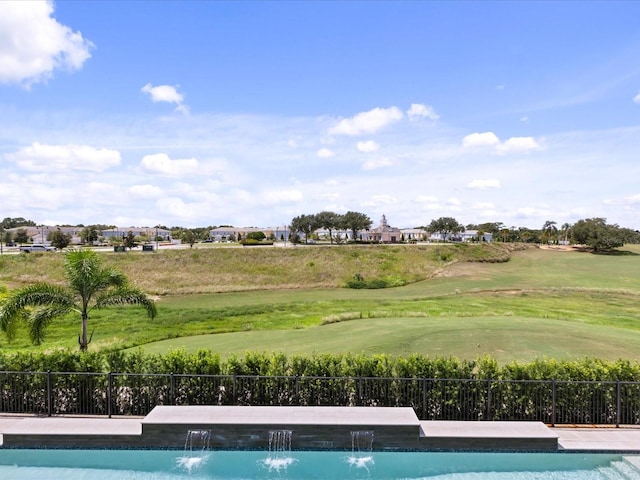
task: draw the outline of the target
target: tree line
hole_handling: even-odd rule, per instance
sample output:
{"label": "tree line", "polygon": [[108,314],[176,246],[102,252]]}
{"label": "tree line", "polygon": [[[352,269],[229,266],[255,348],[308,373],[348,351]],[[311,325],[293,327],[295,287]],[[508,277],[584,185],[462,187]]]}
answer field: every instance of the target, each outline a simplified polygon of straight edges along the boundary
{"label": "tree line", "polygon": [[[575,224],[565,223],[561,225],[549,219],[538,229],[523,227],[507,226],[501,222],[489,222],[463,225],[452,217],[439,217],[428,224],[416,228],[424,230],[425,238],[429,234],[438,234],[442,240],[456,239],[462,232],[473,230],[477,232],[475,239],[481,242],[486,234],[491,234],[494,241],[542,244],[567,244],[584,245],[596,252],[611,250],[626,244],[640,243],[640,231],[607,223],[606,219],[600,217],[580,219]],[[365,213],[349,211],[344,214],[328,211],[322,211],[314,214],[305,214],[294,217],[289,224],[290,234],[288,240],[295,242],[308,242],[317,230],[323,229],[328,232],[330,243],[346,241],[359,241],[359,232],[371,229],[372,221]],[[21,217],[11,218],[7,217],[0,222],[0,242],[23,244],[31,240],[25,227],[34,227],[37,223]],[[171,232],[171,237],[180,239],[191,246],[198,241],[205,241],[209,239],[209,233],[215,226],[191,228],[157,226]],[[115,225],[81,225],[80,237],[83,244],[90,244],[101,239],[103,230],[113,230]],[[47,239],[57,249],[66,248],[71,242],[71,236],[58,229],[49,231]],[[128,248],[133,248],[142,240],[130,232],[122,238],[111,239]],[[337,232],[347,232],[344,239]],[[15,232],[6,230],[18,228]]]}

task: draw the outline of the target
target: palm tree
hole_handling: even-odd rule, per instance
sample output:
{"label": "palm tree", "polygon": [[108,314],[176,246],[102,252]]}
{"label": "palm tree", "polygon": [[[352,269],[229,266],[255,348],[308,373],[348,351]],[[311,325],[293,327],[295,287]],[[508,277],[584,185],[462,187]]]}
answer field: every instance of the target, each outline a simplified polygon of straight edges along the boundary
{"label": "palm tree", "polygon": [[13,292],[2,305],[0,312],[0,327],[11,340],[16,333],[17,323],[22,320],[27,322],[31,341],[35,344],[40,344],[44,338],[46,327],[57,317],[73,312],[80,314],[81,320],[81,332],[78,336],[80,351],[86,351],[92,338],[87,338],[87,326],[91,310],[114,305],[140,305],[145,309],[149,318],[154,318],[157,314],[155,303],[141,290],[130,285],[126,276],[116,269],[102,266],[100,256],[93,250],[72,250],[65,255],[64,271],[68,286],[64,287],[47,283],[37,283]]}
{"label": "palm tree", "polygon": [[558,231],[557,226],[557,222],[553,221],[546,221],[542,228],[542,235],[548,245],[550,243],[553,241],[553,243],[557,243],[557,233]]}

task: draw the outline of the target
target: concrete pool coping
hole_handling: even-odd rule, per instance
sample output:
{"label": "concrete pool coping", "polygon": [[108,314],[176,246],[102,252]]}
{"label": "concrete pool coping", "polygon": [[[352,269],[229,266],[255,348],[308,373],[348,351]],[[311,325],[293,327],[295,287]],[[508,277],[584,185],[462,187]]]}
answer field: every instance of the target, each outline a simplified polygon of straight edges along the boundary
{"label": "concrete pool coping", "polygon": [[495,450],[603,452],[640,453],[640,428],[562,426],[550,427],[540,422],[505,422],[419,421],[411,408],[357,407],[284,407],[167,406],[158,407],[145,417],[89,417],[67,416],[42,417],[34,416],[0,415],[0,445],[4,448],[18,447],[129,448],[178,448],[183,447],[187,429],[211,429],[213,448],[265,448],[269,429],[291,429],[294,433],[293,448],[324,449],[346,449],[351,447],[350,432],[356,430],[373,430],[375,434],[375,448],[422,450]]}

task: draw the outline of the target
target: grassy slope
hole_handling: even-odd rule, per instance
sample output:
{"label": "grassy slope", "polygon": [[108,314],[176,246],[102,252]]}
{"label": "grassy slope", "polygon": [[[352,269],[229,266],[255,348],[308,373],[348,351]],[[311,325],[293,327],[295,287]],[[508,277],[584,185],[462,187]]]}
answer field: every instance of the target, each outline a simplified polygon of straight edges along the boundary
{"label": "grassy slope", "polygon": [[[156,292],[185,290],[186,275],[195,278],[208,289],[218,289],[218,282],[244,263],[245,273],[234,278],[233,289],[254,288],[251,272],[259,272],[277,287],[296,286],[297,290],[270,290],[213,294],[164,296],[160,301],[160,317],[150,323],[137,311],[126,309],[96,312],[90,322],[97,329],[93,348],[129,346],[173,337],[239,331],[244,333],[179,338],[169,346],[194,349],[204,345],[228,353],[242,353],[245,349],[297,351],[352,351],[400,353],[411,351],[473,358],[487,352],[501,359],[529,359],[533,356],[590,356],[638,358],[636,331],[640,322],[638,303],[640,292],[640,255],[597,256],[575,252],[559,252],[534,249],[516,253],[508,263],[460,263],[446,266],[451,252],[443,247],[396,246],[356,248],[301,248],[284,251],[280,249],[231,249],[191,252],[162,259],[163,254],[107,255],[140,284],[143,278]],[[327,275],[338,283],[352,276],[355,268],[365,276],[408,275],[436,276],[428,280],[393,289],[363,291],[329,288],[299,288],[320,283],[318,278]],[[53,262],[51,256],[15,258],[10,268],[0,268],[0,277],[16,282],[44,271],[59,279],[58,265],[38,265],[39,261]],[[59,346],[74,347],[77,319],[67,319],[52,327],[44,348]],[[489,251],[473,248],[463,253],[469,257],[503,254],[492,246]],[[183,281],[173,286],[172,268]],[[20,341],[9,348],[29,347],[25,341]],[[164,350],[168,344],[151,345],[147,348]],[[309,270],[322,270],[322,274],[307,275]],[[332,322],[362,317],[363,321]],[[160,260],[168,264],[159,271]],[[297,267],[305,274],[292,274]]]}

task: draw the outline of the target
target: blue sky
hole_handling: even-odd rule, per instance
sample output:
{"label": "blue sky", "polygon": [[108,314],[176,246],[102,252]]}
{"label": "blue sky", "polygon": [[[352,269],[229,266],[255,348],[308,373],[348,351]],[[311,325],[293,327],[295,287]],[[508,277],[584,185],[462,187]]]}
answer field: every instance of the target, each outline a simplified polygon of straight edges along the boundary
{"label": "blue sky", "polygon": [[302,213],[361,211],[377,222],[383,213],[397,227],[421,226],[440,216],[453,216],[463,224],[493,221],[539,229],[547,219],[560,224],[597,216],[626,227],[640,227],[640,2],[307,2],[74,2],[1,1],[0,16],[0,217],[26,217],[40,223],[193,226],[229,224],[240,226],[277,226]]}

